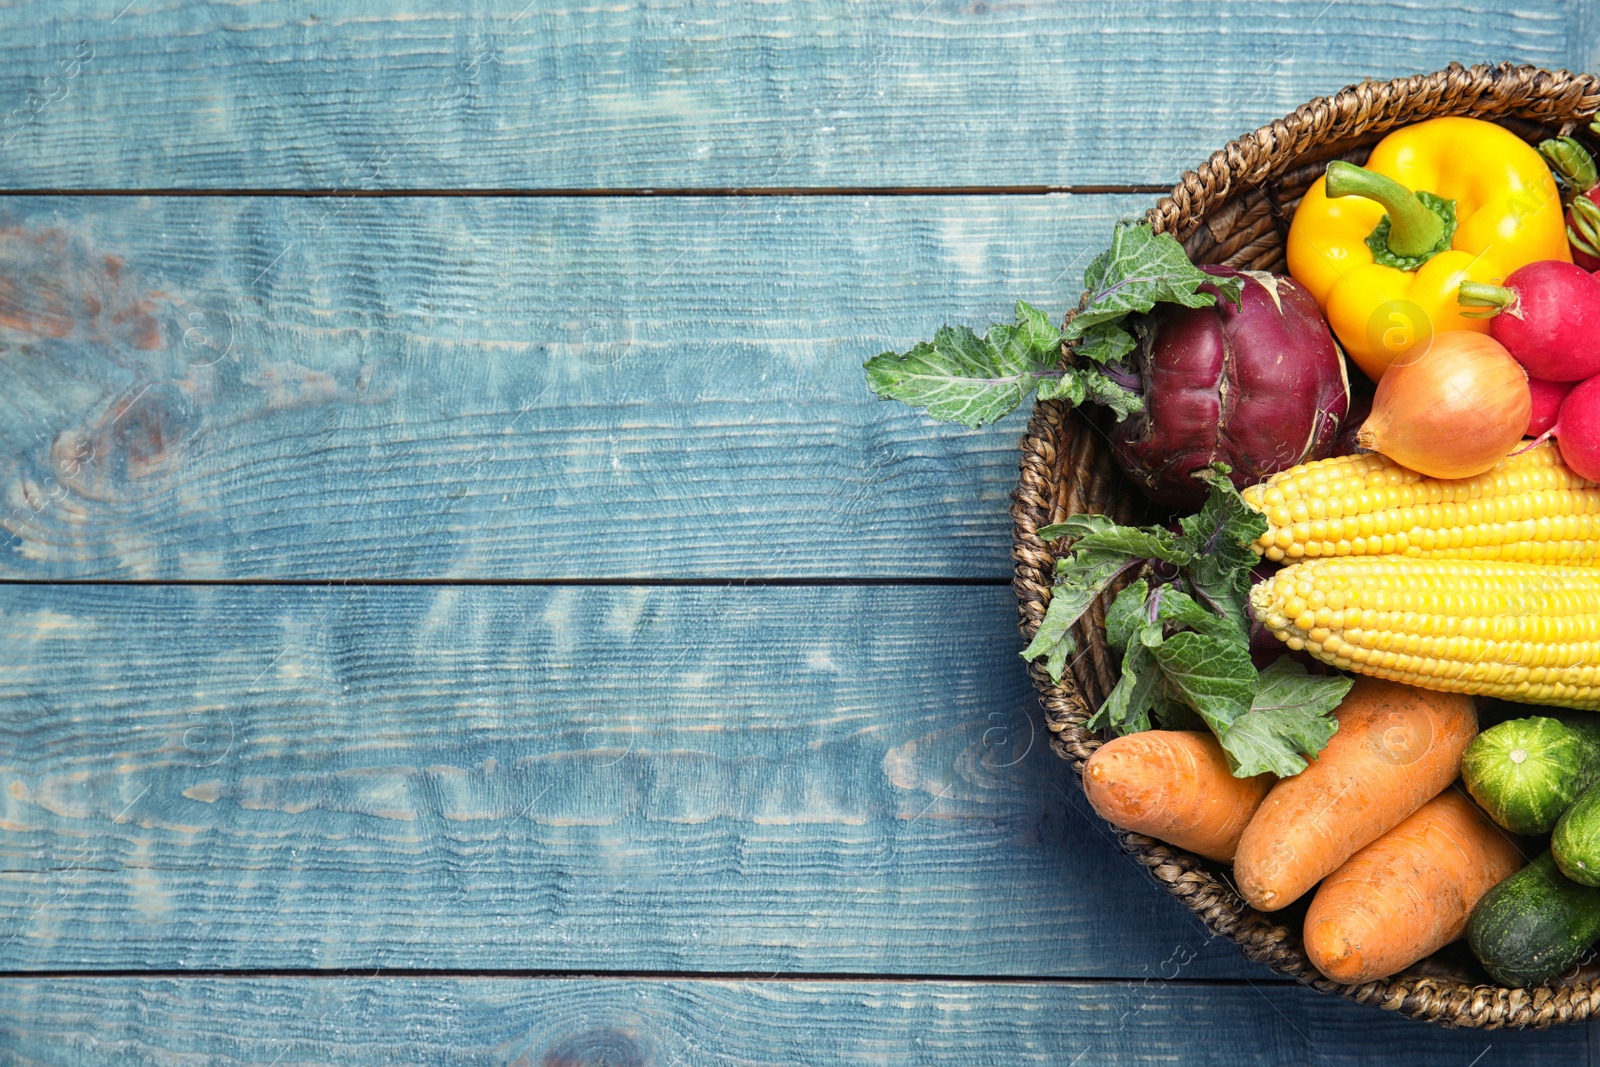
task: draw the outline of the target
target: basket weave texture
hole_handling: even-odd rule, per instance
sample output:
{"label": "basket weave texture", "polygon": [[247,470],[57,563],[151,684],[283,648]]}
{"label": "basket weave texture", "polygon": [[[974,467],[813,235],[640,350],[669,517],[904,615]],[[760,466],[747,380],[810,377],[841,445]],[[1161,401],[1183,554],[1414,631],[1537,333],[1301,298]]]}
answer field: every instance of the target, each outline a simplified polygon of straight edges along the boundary
{"label": "basket weave texture", "polygon": [[[1579,135],[1600,108],[1600,77],[1507,64],[1496,67],[1451,65],[1447,70],[1385,82],[1367,81],[1303,105],[1293,113],[1229,144],[1191,172],[1146,214],[1154,229],[1180,238],[1195,261],[1284,273],[1285,233],[1300,197],[1334,157],[1362,162],[1369,147],[1392,129],[1437,116],[1469,116],[1498,122],[1531,141],[1559,134]],[[1119,844],[1215,933],[1239,943],[1248,958],[1322,991],[1453,1027],[1524,1028],[1600,1018],[1600,980],[1591,967],[1548,986],[1517,990],[1494,985],[1458,950],[1439,954],[1389,979],[1351,986],[1328,981],[1312,967],[1303,947],[1299,922],[1258,912],[1247,905],[1220,866],[1145,836],[1118,830]],[[1020,475],[1012,496],[1014,579],[1023,637],[1033,638],[1050,600],[1053,566],[1065,543],[1040,541],[1037,529],[1074,514],[1101,511],[1124,523],[1147,520],[1147,504],[1113,464],[1108,444],[1089,422],[1055,401],[1037,402],[1021,444]],[[1117,665],[1104,640],[1104,602],[1095,605],[1075,630],[1079,651],[1058,685],[1036,664],[1028,669],[1041,698],[1055,751],[1078,773],[1103,740],[1083,725],[1116,683]]]}

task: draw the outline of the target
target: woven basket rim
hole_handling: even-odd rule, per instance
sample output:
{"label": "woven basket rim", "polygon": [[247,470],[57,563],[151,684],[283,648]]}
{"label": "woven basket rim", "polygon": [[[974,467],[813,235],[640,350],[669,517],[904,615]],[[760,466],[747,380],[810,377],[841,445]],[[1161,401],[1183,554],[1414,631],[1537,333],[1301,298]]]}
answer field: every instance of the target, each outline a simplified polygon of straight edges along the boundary
{"label": "woven basket rim", "polygon": [[[1234,196],[1273,181],[1321,147],[1366,138],[1424,119],[1448,115],[1525,120],[1569,130],[1600,112],[1600,77],[1529,66],[1452,64],[1444,70],[1386,81],[1367,80],[1305,103],[1286,116],[1233,141],[1191,170],[1145,214],[1155,230],[1185,238]],[[1246,957],[1318,990],[1450,1027],[1537,1028],[1600,1017],[1600,981],[1528,989],[1469,983],[1456,978],[1411,973],[1359,985],[1336,984],[1315,971],[1301,945],[1299,932],[1250,907],[1229,881],[1199,857],[1145,836],[1115,829],[1120,845],[1214,932],[1239,944]],[[1023,639],[1032,639],[1049,601],[1055,554],[1036,534],[1039,528],[1076,512],[1101,511],[1128,522],[1138,504],[1087,421],[1054,401],[1039,401],[1020,443],[1019,477],[1012,494],[1014,587]],[[1081,651],[1059,685],[1037,663],[1028,667],[1053,735],[1052,746],[1081,779],[1083,764],[1102,742],[1083,725],[1113,683],[1113,660],[1103,637],[1103,605],[1094,607],[1075,631]]]}

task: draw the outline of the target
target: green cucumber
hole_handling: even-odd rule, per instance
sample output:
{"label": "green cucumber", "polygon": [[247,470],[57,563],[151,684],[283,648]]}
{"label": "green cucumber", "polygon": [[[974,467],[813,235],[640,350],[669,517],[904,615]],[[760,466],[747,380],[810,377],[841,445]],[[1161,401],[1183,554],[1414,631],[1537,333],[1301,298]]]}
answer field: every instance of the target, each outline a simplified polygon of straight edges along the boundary
{"label": "green cucumber", "polygon": [[1552,854],[1557,866],[1566,877],[1587,886],[1600,886],[1600,785],[1587,790],[1562,816],[1555,827],[1551,843]]}
{"label": "green cucumber", "polygon": [[1600,714],[1593,712],[1551,708],[1542,710],[1542,714],[1555,718],[1587,739],[1595,746],[1597,753],[1600,753]]}
{"label": "green cucumber", "polygon": [[1489,891],[1475,907],[1468,926],[1468,941],[1473,952],[1493,978],[1510,987],[1538,986],[1570,969],[1600,935],[1600,889],[1578,884],[1562,876],[1550,852],[1546,853]]}
{"label": "green cucumber", "polygon": [[1506,721],[1479,734],[1463,753],[1462,776],[1470,794],[1498,825],[1519,834],[1536,835],[1550,832],[1565,811],[1586,791],[1600,773],[1600,733],[1587,723],[1580,726],[1543,715]]}

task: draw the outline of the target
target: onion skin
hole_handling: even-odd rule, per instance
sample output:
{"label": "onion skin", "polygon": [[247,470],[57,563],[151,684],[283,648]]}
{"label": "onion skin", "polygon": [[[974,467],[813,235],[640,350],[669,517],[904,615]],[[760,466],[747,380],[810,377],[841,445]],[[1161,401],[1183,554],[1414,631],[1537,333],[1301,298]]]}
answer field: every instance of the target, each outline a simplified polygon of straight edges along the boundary
{"label": "onion skin", "polygon": [[1377,386],[1372,411],[1357,437],[1361,447],[1383,453],[1403,466],[1432,478],[1466,478],[1485,472],[1509,454],[1521,440],[1532,415],[1532,400],[1526,372],[1502,345],[1487,335],[1466,331],[1449,331],[1436,334],[1426,352],[1410,363],[1392,366]]}

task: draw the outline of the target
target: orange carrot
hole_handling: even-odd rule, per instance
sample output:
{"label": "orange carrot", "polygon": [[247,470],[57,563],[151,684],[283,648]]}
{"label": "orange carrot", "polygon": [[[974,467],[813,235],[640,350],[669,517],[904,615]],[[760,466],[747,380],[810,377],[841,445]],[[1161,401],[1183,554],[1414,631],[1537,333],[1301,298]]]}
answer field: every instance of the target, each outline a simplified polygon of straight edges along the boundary
{"label": "orange carrot", "polygon": [[1335,712],[1339,728],[1324,750],[1302,773],[1274,785],[1239,841],[1234,866],[1236,883],[1246,900],[1261,911],[1274,911],[1292,903],[1362,848],[1404,820],[1456,779],[1465,747],[1476,734],[1476,709],[1470,696],[1425,691],[1396,683],[1361,677]]}
{"label": "orange carrot", "polygon": [[1322,974],[1339,983],[1356,984],[1392,975],[1463,935],[1474,906],[1489,889],[1521,868],[1523,858],[1510,834],[1495,826],[1468,798],[1449,788],[1390,831],[1361,850],[1324,881],[1314,897],[1305,921],[1304,938],[1310,960]]}
{"label": "orange carrot", "polygon": [[1106,743],[1091,756],[1084,769],[1083,786],[1089,802],[1100,815],[1115,826],[1148,835],[1208,858],[1224,861],[1232,859],[1241,833],[1275,779],[1271,774],[1242,779],[1233,777],[1220,744],[1211,733],[1153,730],[1123,736]]}

